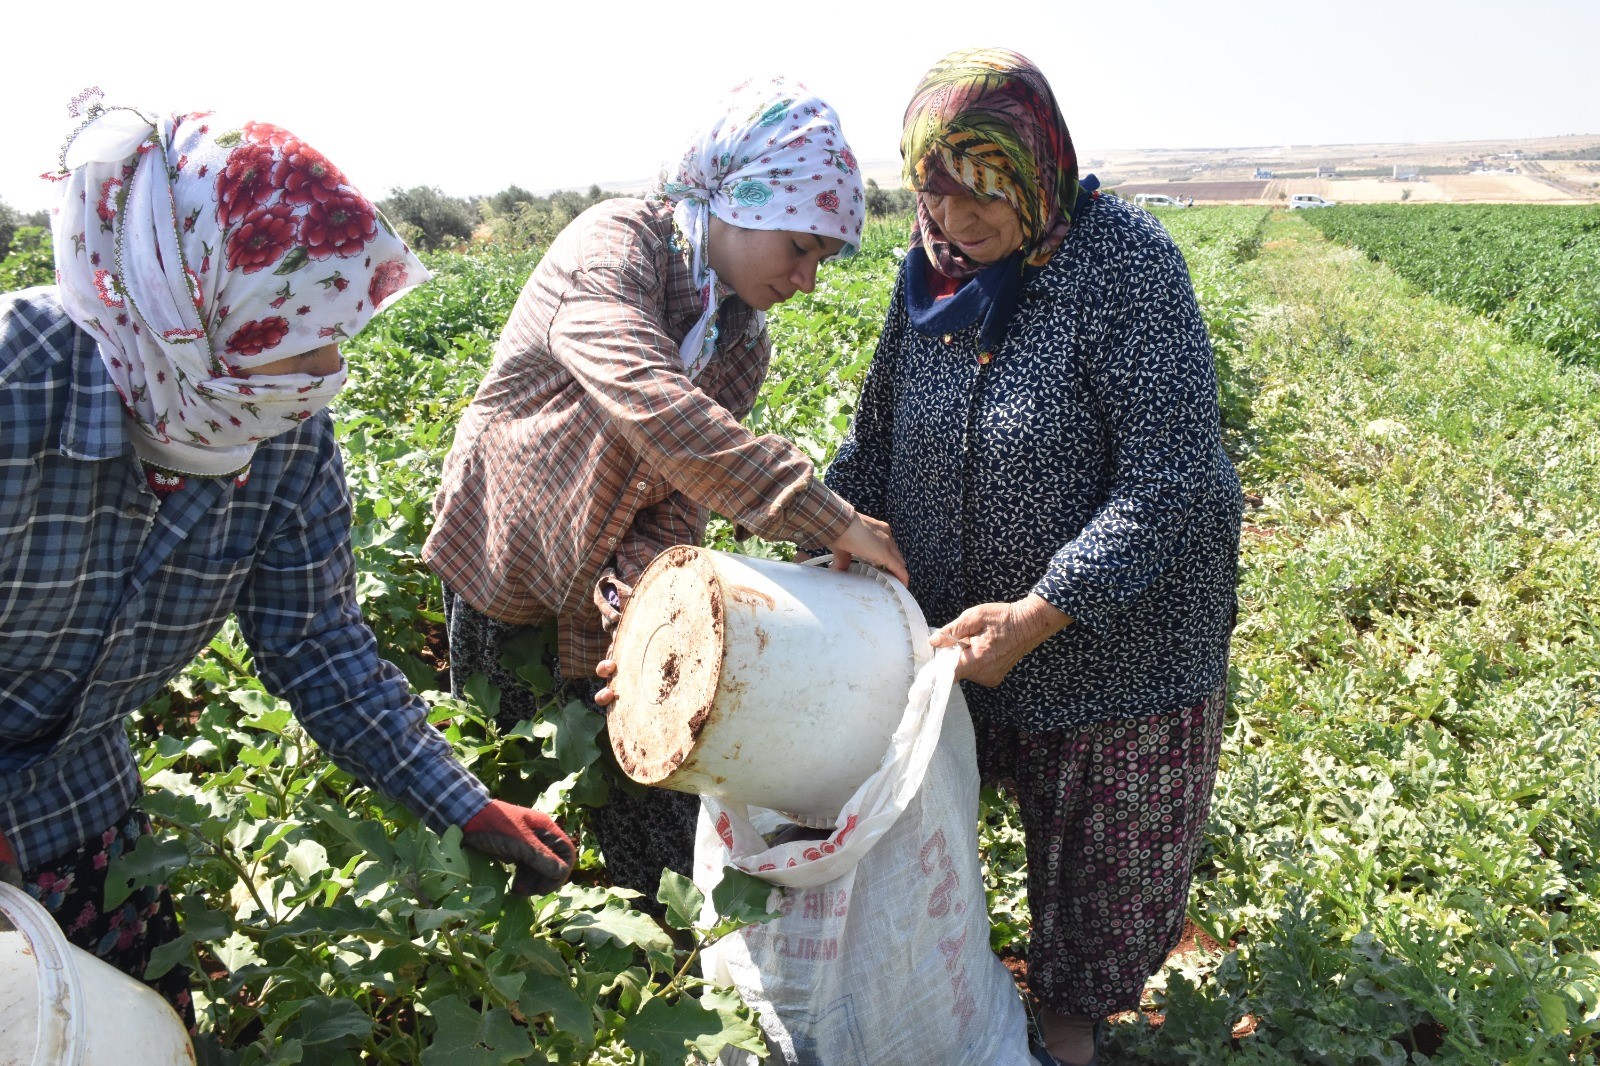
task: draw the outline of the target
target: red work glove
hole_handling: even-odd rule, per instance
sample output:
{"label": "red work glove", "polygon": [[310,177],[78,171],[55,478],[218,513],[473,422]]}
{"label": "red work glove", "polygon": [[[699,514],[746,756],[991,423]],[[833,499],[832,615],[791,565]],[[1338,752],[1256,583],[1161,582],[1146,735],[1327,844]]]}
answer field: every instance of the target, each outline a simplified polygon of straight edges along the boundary
{"label": "red work glove", "polygon": [[567,880],[576,857],[575,848],[565,832],[544,813],[492,799],[484,808],[463,826],[465,845],[494,858],[512,863],[516,870],[511,890],[518,895],[541,895],[553,891]]}
{"label": "red work glove", "polygon": [[0,880],[19,888],[23,886],[20,866],[16,854],[4,835],[0,832]]}

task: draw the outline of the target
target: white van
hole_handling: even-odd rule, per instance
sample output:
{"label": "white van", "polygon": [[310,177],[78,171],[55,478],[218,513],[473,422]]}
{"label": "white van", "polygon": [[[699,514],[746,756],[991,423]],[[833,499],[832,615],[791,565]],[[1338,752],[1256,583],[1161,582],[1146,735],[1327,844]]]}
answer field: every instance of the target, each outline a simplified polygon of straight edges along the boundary
{"label": "white van", "polygon": [[1288,207],[1293,209],[1319,208],[1336,206],[1336,202],[1328,200],[1318,195],[1312,194],[1294,194],[1289,198]]}
{"label": "white van", "polygon": [[1137,193],[1134,197],[1134,203],[1139,206],[1150,208],[1154,207],[1175,208],[1185,208],[1189,205],[1177,198],[1163,194]]}

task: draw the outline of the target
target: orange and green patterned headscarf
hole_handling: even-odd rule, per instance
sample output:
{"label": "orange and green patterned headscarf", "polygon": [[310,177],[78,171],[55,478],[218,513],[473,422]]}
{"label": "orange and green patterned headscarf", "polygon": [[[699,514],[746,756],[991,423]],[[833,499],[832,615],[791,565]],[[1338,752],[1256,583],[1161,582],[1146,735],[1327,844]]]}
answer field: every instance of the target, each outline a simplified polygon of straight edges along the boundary
{"label": "orange and green patterned headscarf", "polygon": [[[1024,262],[1039,267],[1050,259],[1068,231],[1078,188],[1077,160],[1068,130],[1044,75],[1026,58],[1010,50],[982,48],[959,50],[941,59],[925,76],[906,111],[901,142],[904,181],[909,188],[948,195],[967,193],[983,199],[1002,196],[1018,213],[1022,225]],[[952,277],[968,277],[982,268],[959,257],[920,203],[913,243],[922,245],[939,272]]]}

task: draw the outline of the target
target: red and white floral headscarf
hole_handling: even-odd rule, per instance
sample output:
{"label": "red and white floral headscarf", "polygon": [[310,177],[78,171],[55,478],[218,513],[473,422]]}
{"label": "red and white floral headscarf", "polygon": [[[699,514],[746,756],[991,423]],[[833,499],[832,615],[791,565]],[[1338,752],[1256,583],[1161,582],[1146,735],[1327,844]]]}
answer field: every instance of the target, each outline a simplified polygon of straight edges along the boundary
{"label": "red and white floral headscarf", "polygon": [[368,200],[324,156],[284,129],[260,122],[231,122],[205,112],[157,119],[137,111],[94,105],[63,151],[60,175],[64,193],[52,220],[57,276],[65,309],[74,322],[94,335],[127,412],[135,451],[152,466],[186,475],[223,476],[246,467],[257,443],[302,423],[328,403],[345,381],[346,369],[324,378],[301,374],[241,377],[238,372],[352,337],[381,308],[430,276]]}
{"label": "red and white floral headscarf", "polygon": [[680,355],[692,379],[716,351],[716,276],[709,263],[707,247],[710,215],[739,228],[814,233],[843,240],[845,257],[858,249],[866,211],[861,173],[833,109],[799,83],[777,78],[763,82],[747,82],[734,89],[722,113],[695,136],[679,161],[663,170],[653,196],[675,203],[674,219],[691,248],[693,276],[706,308],[680,346]]}

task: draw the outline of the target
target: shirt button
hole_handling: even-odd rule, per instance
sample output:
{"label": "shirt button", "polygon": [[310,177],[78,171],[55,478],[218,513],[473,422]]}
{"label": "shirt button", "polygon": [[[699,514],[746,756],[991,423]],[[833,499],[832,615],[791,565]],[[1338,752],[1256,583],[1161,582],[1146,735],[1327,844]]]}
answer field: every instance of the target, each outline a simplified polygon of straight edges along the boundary
{"label": "shirt button", "polygon": [[610,537],[607,542],[607,546],[611,548],[615,548],[619,539],[615,537]]}
{"label": "shirt button", "polygon": [[645,481],[637,482],[635,486],[637,490],[642,492],[646,490],[647,485]]}
{"label": "shirt button", "polygon": [[144,510],[137,505],[130,505],[124,509],[124,516],[133,519],[138,519],[144,517]]}

